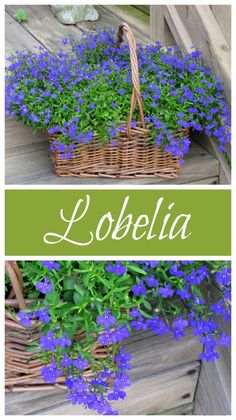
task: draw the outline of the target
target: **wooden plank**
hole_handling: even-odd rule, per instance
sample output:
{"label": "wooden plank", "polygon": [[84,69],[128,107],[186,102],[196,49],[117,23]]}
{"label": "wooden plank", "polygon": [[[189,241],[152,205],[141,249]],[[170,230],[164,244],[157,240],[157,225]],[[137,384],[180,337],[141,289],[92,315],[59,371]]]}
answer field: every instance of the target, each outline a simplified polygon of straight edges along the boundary
{"label": "wooden plank", "polygon": [[153,336],[146,338],[143,334],[143,338],[135,342],[126,344],[126,348],[129,353],[135,355],[132,361],[132,379],[136,381],[151,375],[158,374],[163,371],[177,367],[194,361],[198,359],[198,355],[202,352],[202,346],[195,338],[190,330],[186,334],[186,339],[179,340],[173,342],[173,339],[171,335],[161,337],[157,336]]}
{"label": "wooden plank", "polygon": [[14,54],[17,49],[22,50],[29,48],[33,50],[36,47],[42,46],[36,39],[23,28],[20,24],[16,22],[14,18],[7,13],[5,13],[5,29],[6,27],[5,36],[5,45],[6,57],[8,57],[12,54]]}
{"label": "wooden plank", "polygon": [[[217,158],[220,163],[219,183],[222,184],[231,184],[231,171],[229,166],[225,159],[225,158],[222,154],[218,149],[218,147],[212,138],[209,137],[209,142],[214,152],[215,157]],[[208,144],[206,143],[205,143],[206,145]]]}
{"label": "wooden plank", "polygon": [[6,142],[5,140],[6,155],[10,155],[15,153],[18,154],[19,149],[23,146],[33,146],[39,143],[44,142],[44,143],[48,141],[47,134],[41,132],[37,132],[33,133],[32,128],[26,125],[23,125],[20,121],[16,120],[11,117],[6,117],[5,132]]}
{"label": "wooden plank", "polygon": [[61,404],[65,401],[66,395],[66,391],[61,392],[61,391],[42,391],[38,392],[34,392],[12,393],[7,393],[5,396],[5,415],[12,415],[16,414],[21,415],[26,415],[31,413],[42,409],[46,409],[50,407],[55,407],[59,404]]}
{"label": "wooden plank", "polygon": [[[117,31],[119,26],[122,21],[122,19],[111,12],[109,11],[105,5],[101,6],[96,6],[97,10],[99,14],[99,19],[98,21],[90,22],[78,22],[77,27],[81,29],[86,31],[93,30],[93,31],[98,29],[105,28],[112,28],[116,33]],[[138,29],[132,26],[132,30],[136,41],[144,45],[150,44],[151,40],[147,37]]]}
{"label": "wooden plank", "polygon": [[226,39],[227,43],[231,46],[231,5],[210,5],[210,7],[222,31]]}
{"label": "wooden plank", "polygon": [[33,133],[31,128],[22,124],[22,123],[11,118],[7,118],[6,123],[6,137],[5,141],[6,147],[6,184],[59,184],[63,185],[68,183],[75,184],[118,184],[122,185],[129,184],[137,185],[142,184],[173,184],[196,183],[208,183],[215,182],[219,174],[219,163],[201,147],[194,142],[191,146],[190,152],[186,157],[186,162],[181,173],[180,177],[174,180],[169,180],[158,178],[150,178],[122,180],[99,178],[88,178],[84,179],[69,177],[57,177],[54,173],[52,164],[49,157],[47,135],[43,133]]}
{"label": "wooden plank", "polygon": [[218,374],[218,370],[215,364],[211,363],[203,362],[202,364],[200,377],[198,385],[196,394],[194,414],[197,415],[231,415],[231,406],[230,401],[226,394],[222,388],[222,384],[219,378]]}
{"label": "wooden plank", "polygon": [[110,12],[114,15],[120,19],[120,23],[123,21],[127,23],[137,30],[137,31],[141,33],[147,37],[149,37],[149,17],[137,9],[131,6],[125,5],[118,5],[120,6],[112,5],[103,5],[103,8]]}
{"label": "wooden plank", "polygon": [[222,31],[209,6],[205,5],[194,5],[184,6],[167,6],[165,10],[175,9],[195,47],[201,50],[206,61],[221,78],[224,84],[226,98],[229,103],[231,102],[231,59],[230,48]]}
{"label": "wooden plank", "polygon": [[186,367],[176,369],[175,371],[169,371],[159,375],[159,376],[150,377],[146,379],[133,384],[133,386],[127,390],[127,398],[125,402],[116,402],[113,407],[118,409],[122,415],[142,414],[147,415],[161,414],[164,411],[168,409],[175,408],[182,405],[184,400],[186,402],[191,402],[193,401],[198,373],[199,364],[197,362],[187,366],[188,370],[192,369],[196,371],[195,376],[186,378]]}
{"label": "wooden plank", "polygon": [[[134,333],[125,343],[125,348],[132,356],[132,369],[130,373],[133,385],[128,392],[128,399],[118,405],[122,407],[122,414],[140,414],[145,413],[144,409],[150,414],[154,414],[192,403],[199,371],[199,364],[196,360],[201,349],[200,344],[196,342],[189,328],[186,332],[186,338],[178,341],[173,341],[171,334],[163,337],[154,335],[152,331]],[[83,410],[78,407],[74,409],[65,401],[66,392],[56,391],[49,392],[43,391],[39,392],[9,393],[6,396],[6,414],[83,414]],[[168,400],[166,393],[175,388],[179,390],[173,393],[172,399]],[[149,406],[149,392],[153,393],[153,403]],[[140,392],[145,395],[139,404],[137,400]],[[185,398],[186,394],[190,394]]]}
{"label": "wooden plank", "polygon": [[157,414],[160,415],[192,415],[193,413],[194,407],[194,403],[188,403],[190,404],[185,404],[178,407],[173,408],[169,410],[169,409],[164,411],[160,413]]}
{"label": "wooden plank", "polygon": [[164,6],[164,15],[167,22],[176,42],[181,48],[184,53],[189,53],[191,52],[191,48],[193,44],[191,39],[181,19],[180,18],[175,6],[170,5],[168,6]]}
{"label": "wooden plank", "polygon": [[[192,415],[193,413],[194,407],[194,403],[192,402],[187,404],[186,404],[166,410],[157,413],[158,415]],[[47,415],[48,413],[47,410],[42,410],[42,412],[37,412],[32,414],[41,414]],[[67,415],[69,414],[70,416],[70,411],[68,414],[68,410],[70,410],[70,407],[67,406],[63,408],[65,409],[63,410]],[[54,407],[54,408],[49,414],[54,414],[54,410],[56,415],[57,413],[58,409]],[[81,411],[80,415],[81,414],[87,415],[91,413],[87,413],[89,412],[84,410],[83,414]],[[59,406],[59,410],[60,408],[62,406]],[[155,415],[156,413],[152,413]],[[76,412],[75,415],[77,414]]]}
{"label": "wooden plank", "polygon": [[219,184],[219,177],[211,177],[213,178],[202,179],[198,181],[192,182],[191,181],[191,185],[211,185],[215,184],[213,185]]}
{"label": "wooden plank", "polygon": [[218,160],[220,164],[219,179],[219,183],[222,184],[226,185],[231,184],[231,171],[229,166],[224,156],[218,149],[218,147],[215,142],[212,138],[203,134],[200,136],[196,133],[194,136],[194,140],[200,145],[209,153]]}
{"label": "wooden plank", "polygon": [[[53,14],[49,6],[45,5],[36,6],[28,5],[24,5],[20,6],[26,11],[27,17],[27,21],[20,24],[43,45],[51,52],[57,52],[63,50],[64,48],[63,44],[60,41],[68,35],[71,35],[75,37],[79,37],[81,35],[81,31],[74,25],[64,25],[59,22]],[[15,13],[19,6],[17,5],[7,5],[6,8],[7,12],[13,17]],[[18,42],[17,38],[14,42]]]}
{"label": "wooden plank", "polygon": [[[28,410],[27,407],[28,406],[34,407],[35,411],[29,414],[39,414],[43,415],[47,414],[48,409],[50,410],[50,414],[53,414],[59,410],[64,409],[67,415],[70,415],[71,406],[65,401],[66,393],[58,392],[45,392],[43,396],[41,391],[39,395],[38,393],[26,392],[27,393],[10,394],[12,395],[7,394],[6,401],[5,414],[8,415],[20,414]],[[165,410],[157,414],[160,415],[182,415],[193,414],[194,404],[192,401],[191,403],[185,404]],[[41,401],[45,399],[45,408],[38,408],[39,404],[39,399]],[[77,409],[82,410],[78,406]],[[84,414],[88,414],[87,410]],[[125,400],[122,404],[125,405]],[[43,407],[42,402],[40,405]],[[79,413],[76,412],[75,415]]]}
{"label": "wooden plank", "polygon": [[[196,34],[197,35],[202,34],[199,38],[200,48],[203,53],[204,57],[208,57],[208,61],[209,63],[223,80],[225,91],[226,98],[231,102],[231,54],[229,46],[223,34],[219,25],[210,9],[208,5],[198,5],[191,8],[193,14],[196,22],[200,22],[199,29]],[[206,42],[205,36],[204,38],[201,31],[203,31],[204,35],[208,37]]]}
{"label": "wooden plank", "polygon": [[48,146],[48,142],[40,143],[40,147],[27,146],[23,146],[6,157],[6,183],[9,184],[69,184],[112,184],[123,185],[130,184],[137,185],[141,184],[145,185],[152,184],[177,184],[190,183],[214,177],[218,177],[219,171],[219,163],[195,144],[193,145],[192,150],[198,150],[201,156],[192,156],[191,151],[186,158],[186,162],[182,170],[180,177],[176,179],[170,180],[159,178],[143,178],[122,180],[106,178],[91,178],[57,177],[54,173],[52,164],[49,157]]}
{"label": "wooden plank", "polygon": [[160,41],[163,45],[167,46],[173,45],[175,42],[174,38],[167,24],[164,13],[165,6],[163,5],[151,5],[150,8],[150,38],[154,41]]}
{"label": "wooden plank", "polygon": [[[182,47],[183,52],[187,53],[191,52],[191,45],[193,44],[203,52],[203,56],[223,80],[225,88],[225,93],[228,101],[230,102],[231,87],[230,70],[230,50],[218,24],[215,19],[212,12],[208,6],[179,6],[165,6],[165,16],[176,40]],[[220,175],[219,184],[231,184],[231,179],[230,168],[213,140],[209,137],[205,137],[205,141],[201,143],[220,163]]]}
{"label": "wooden plank", "polygon": [[[196,393],[195,408],[194,413],[200,415],[204,414],[207,415],[231,415],[231,347],[221,347],[217,349],[220,358],[213,363],[202,362],[201,372]],[[212,287],[205,291],[204,297],[209,305],[218,301],[220,297],[218,290]],[[231,326],[230,322],[226,323],[222,320],[223,317],[213,316],[214,320],[218,322],[223,332],[228,335],[231,335]]]}
{"label": "wooden plank", "polygon": [[[191,403],[193,402],[199,371],[199,362],[195,362],[190,364],[163,372],[158,375],[150,376],[144,379],[134,382],[131,387],[127,389],[127,396],[125,400],[114,402],[113,407],[119,410],[120,414],[125,415],[149,415],[160,414],[166,410],[177,409],[175,408],[180,407],[185,403]],[[36,414],[49,415],[61,415],[65,414],[70,415],[85,415],[89,412],[77,406],[64,405],[54,409],[44,410],[43,412],[39,412]],[[190,375],[187,373],[194,370],[194,374]]]}

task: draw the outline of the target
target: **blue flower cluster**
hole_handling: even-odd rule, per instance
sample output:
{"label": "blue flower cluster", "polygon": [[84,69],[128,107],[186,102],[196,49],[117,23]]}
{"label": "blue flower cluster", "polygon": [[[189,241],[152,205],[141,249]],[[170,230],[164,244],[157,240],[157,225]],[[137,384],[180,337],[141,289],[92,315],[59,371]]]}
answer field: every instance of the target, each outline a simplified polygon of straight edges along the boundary
{"label": "blue flower cluster", "polygon": [[[216,317],[223,317],[224,323],[230,320],[231,269],[227,263],[210,266],[211,262],[204,263],[200,261],[98,261],[80,269],[80,263],[75,267],[81,276],[96,276],[96,268],[100,280],[103,275],[100,288],[107,284],[108,278],[113,285],[108,294],[102,294],[102,299],[96,298],[90,283],[91,303],[89,307],[86,291],[80,288],[81,280],[75,280],[76,294],[78,290],[85,296],[84,306],[87,308],[84,333],[85,347],[83,347],[77,330],[68,333],[66,330],[68,321],[74,309],[73,324],[80,313],[83,304],[63,302],[57,321],[51,305],[47,298],[56,292],[57,287],[54,281],[53,292],[50,287],[55,270],[61,270],[62,264],[52,261],[41,263],[45,274],[45,267],[49,275],[41,282],[36,282],[35,286],[43,294],[47,295],[44,301],[49,307],[39,307],[35,310],[18,311],[19,322],[28,328],[34,326],[33,322],[37,320],[46,326],[39,341],[40,349],[46,356],[46,363],[41,372],[44,381],[53,384],[65,376],[68,392],[67,398],[74,404],[79,404],[95,411],[99,414],[110,415],[118,414],[111,406],[112,402],[126,397],[125,389],[132,384],[128,373],[131,369],[131,355],[126,352],[123,344],[133,331],[142,331],[151,330],[154,334],[162,336],[172,333],[174,340],[181,340],[189,330],[204,347],[199,356],[199,360],[214,361],[219,358],[218,348],[230,345],[230,337],[223,332]],[[202,297],[201,285],[208,286],[212,284],[219,296],[218,300],[209,303]],[[107,358],[99,364],[99,360],[93,356],[93,345],[100,345],[107,350]],[[117,296],[118,307],[108,304],[111,293]],[[71,282],[66,285],[65,297],[71,293]],[[69,315],[63,315],[63,307],[69,309]],[[126,297],[121,303],[124,289]],[[92,375],[85,375],[92,370]],[[117,288],[112,282],[117,283]]]}
{"label": "blue flower cluster", "polygon": [[43,281],[40,281],[35,284],[36,289],[38,289],[41,293],[46,294],[53,291],[54,290],[54,286],[52,284],[49,277],[45,277]]}
{"label": "blue flower cluster", "polygon": [[114,361],[116,365],[116,372],[110,370],[106,367],[98,373],[96,377],[90,381],[87,381],[83,376],[73,377],[69,376],[66,380],[66,382],[69,392],[67,399],[71,400],[72,404],[79,404],[96,411],[100,414],[107,415],[115,415],[119,413],[111,408],[110,402],[116,400],[125,398],[126,394],[125,389],[131,385],[130,379],[126,372],[126,370],[132,369],[129,363],[131,356],[120,346],[119,352],[115,357]]}
{"label": "blue flower cluster", "polygon": [[55,270],[59,270],[60,268],[60,264],[58,262],[54,261],[42,261],[42,263],[41,263],[43,267],[45,267],[50,271],[54,270],[53,269]]}
{"label": "blue flower cluster", "polygon": [[[26,327],[32,327],[32,322],[37,320],[43,323],[50,323],[51,319],[49,313],[49,307],[45,307],[45,308],[34,311],[23,311],[23,310],[18,312],[18,319],[20,323]],[[43,281],[37,281],[35,284],[35,288],[45,295],[53,291],[54,287],[49,277],[44,277]],[[55,261],[42,261],[41,263],[42,267],[46,268],[47,272],[54,270],[60,270],[60,264]]]}
{"label": "blue flower cluster", "polygon": [[51,319],[49,315],[49,308],[44,308],[41,310],[27,312],[22,310],[18,312],[18,319],[21,324],[28,328],[33,326],[32,321],[37,320],[43,323],[49,323]]}
{"label": "blue flower cluster", "polygon": [[[116,37],[113,31],[100,30],[95,33],[84,34],[78,41],[69,37],[62,42],[69,47],[68,52],[59,52],[56,56],[40,47],[37,52],[29,51],[17,52],[9,59],[10,63],[7,74],[6,93],[6,112],[36,129],[45,130],[57,136],[51,145],[50,150],[59,152],[61,159],[73,158],[73,152],[77,145],[94,141],[115,146],[117,135],[126,129],[120,122],[127,121],[129,111],[132,88],[129,49],[125,42],[117,49],[116,44]],[[204,131],[215,139],[221,152],[225,150],[225,145],[230,142],[230,112],[224,99],[223,88],[219,79],[202,60],[200,52],[194,51],[183,58],[178,47],[165,49],[158,43],[144,47],[139,44],[137,49],[139,65],[142,98],[144,105],[146,124],[150,127],[153,143],[180,158],[189,151],[190,141],[188,134],[182,131],[186,129],[192,129],[200,132]],[[134,118],[139,117],[136,111]]]}

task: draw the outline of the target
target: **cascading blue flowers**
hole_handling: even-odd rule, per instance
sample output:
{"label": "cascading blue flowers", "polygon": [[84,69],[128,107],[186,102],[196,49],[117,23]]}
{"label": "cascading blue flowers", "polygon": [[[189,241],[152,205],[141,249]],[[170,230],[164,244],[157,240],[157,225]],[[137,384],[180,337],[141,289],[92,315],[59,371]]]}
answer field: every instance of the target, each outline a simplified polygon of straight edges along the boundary
{"label": "cascading blue flowers", "polygon": [[[131,355],[124,349],[125,339],[129,337],[132,331],[143,331],[150,330],[157,335],[172,334],[174,340],[182,340],[189,329],[204,347],[198,359],[213,362],[219,358],[218,348],[230,345],[230,337],[223,332],[216,318],[220,316],[223,322],[230,321],[231,268],[229,262],[172,261],[68,261],[62,262],[46,261],[41,264],[37,262],[22,262],[24,272],[33,284],[39,296],[31,309],[18,311],[18,321],[27,328],[42,323],[42,333],[39,342],[42,359],[45,364],[41,371],[44,381],[53,384],[65,376],[68,390],[67,398],[73,404],[78,404],[105,415],[115,415],[119,413],[112,408],[112,402],[126,397],[126,388],[132,384],[129,373],[132,369]],[[219,297],[216,301],[208,303],[201,291],[203,286],[214,287]],[[98,343],[107,349],[107,358],[99,360],[93,357],[93,345]],[[83,342],[77,338],[78,330],[82,330]],[[86,372],[92,368],[92,376],[86,376]],[[32,264],[36,264],[36,268],[32,272]],[[35,279],[31,272],[37,273]]]}
{"label": "cascading blue flowers", "polygon": [[[125,41],[117,50],[115,33],[110,30],[99,30],[95,33],[84,34],[78,41],[68,36],[62,43],[68,47],[68,51],[55,54],[40,48],[38,52],[27,51],[17,52],[9,58],[10,62],[7,72],[6,95],[6,111],[14,117],[31,126],[35,129],[47,131],[51,134],[59,134],[52,144],[50,150],[59,152],[61,159],[71,158],[76,144],[92,142],[94,135],[101,144],[116,144],[115,138],[124,128],[121,123],[127,121],[132,90],[129,49]],[[146,123],[151,127],[152,142],[181,159],[189,151],[190,140],[187,134],[177,139],[175,133],[186,128],[205,133],[215,139],[220,151],[225,151],[226,144],[230,142],[230,113],[224,98],[223,87],[220,80],[203,61],[199,51],[195,51],[183,57],[178,47],[163,49],[159,41],[155,45],[137,46],[142,98],[144,105]],[[134,118],[139,117],[136,111]]]}

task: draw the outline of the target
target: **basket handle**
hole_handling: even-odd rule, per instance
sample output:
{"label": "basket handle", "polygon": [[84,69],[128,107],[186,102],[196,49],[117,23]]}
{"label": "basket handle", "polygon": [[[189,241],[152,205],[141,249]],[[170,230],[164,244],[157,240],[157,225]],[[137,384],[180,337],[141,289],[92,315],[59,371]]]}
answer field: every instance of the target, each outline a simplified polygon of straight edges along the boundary
{"label": "basket handle", "polygon": [[132,31],[128,24],[123,22],[123,23],[119,25],[117,36],[117,41],[116,45],[118,48],[123,41],[124,31],[126,34],[130,51],[131,70],[132,74],[132,80],[133,88],[130,107],[130,111],[127,124],[127,132],[129,137],[131,129],[131,125],[132,117],[137,103],[139,108],[140,114],[140,122],[144,128],[144,115],[143,104],[141,96],[140,87],[139,73],[137,56],[136,51],[136,42],[133,35]]}
{"label": "basket handle", "polygon": [[[9,261],[9,263],[15,271],[19,281],[19,285],[22,291],[23,291],[23,278],[19,267],[16,261]],[[8,299],[11,299],[15,297],[15,293],[13,288],[12,288],[9,294]]]}
{"label": "basket handle", "polygon": [[19,304],[19,307],[21,310],[26,309],[26,305],[25,301],[18,276],[16,270],[15,270],[13,265],[8,261],[6,261],[5,264],[5,268],[6,272],[8,275],[12,285],[12,287],[15,293],[16,298]]}

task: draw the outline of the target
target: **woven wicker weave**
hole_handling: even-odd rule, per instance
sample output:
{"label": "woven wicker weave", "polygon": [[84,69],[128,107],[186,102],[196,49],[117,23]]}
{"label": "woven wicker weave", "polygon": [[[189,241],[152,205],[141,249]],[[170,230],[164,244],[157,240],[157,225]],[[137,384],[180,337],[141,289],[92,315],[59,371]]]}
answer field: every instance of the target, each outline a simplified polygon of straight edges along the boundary
{"label": "woven wicker weave", "polygon": [[[140,86],[138,64],[136,50],[136,43],[130,28],[125,22],[119,26],[117,48],[123,40],[123,34],[126,33],[130,50],[130,56],[133,88],[128,121],[120,124],[126,127],[114,140],[116,143],[115,147],[110,145],[102,146],[99,145],[99,138],[94,137],[91,143],[87,144],[82,144],[74,143],[73,158],[62,160],[58,151],[50,152],[55,168],[55,173],[59,176],[92,177],[133,178],[153,177],[174,178],[178,177],[181,167],[178,158],[169,153],[163,152],[158,146],[151,144],[151,139],[150,130],[144,121],[144,116],[143,105],[140,90]],[[135,128],[131,128],[131,122],[136,105],[138,105],[140,116]],[[187,136],[189,133],[189,129],[184,129],[176,132],[175,137],[177,139]],[[50,146],[53,141],[57,139],[58,135],[49,135]]]}
{"label": "woven wicker weave", "polygon": [[[36,391],[45,390],[58,390],[67,389],[63,377],[58,378],[56,384],[53,385],[44,383],[43,379],[40,373],[43,363],[37,355],[37,351],[31,352],[30,347],[40,338],[40,325],[38,324],[29,328],[23,327],[17,320],[9,308],[20,309],[26,309],[27,305],[33,300],[25,300],[23,294],[23,282],[20,270],[16,262],[6,262],[6,272],[10,279],[12,286],[12,290],[7,300],[6,298],[5,333],[5,388],[6,392]],[[92,352],[96,363],[96,359],[106,358],[110,352],[109,347],[104,348],[100,342],[94,343]],[[83,376],[91,378],[93,375],[91,368],[89,367],[83,372]],[[79,331],[76,337],[76,341],[82,341],[85,336],[84,331]]]}

